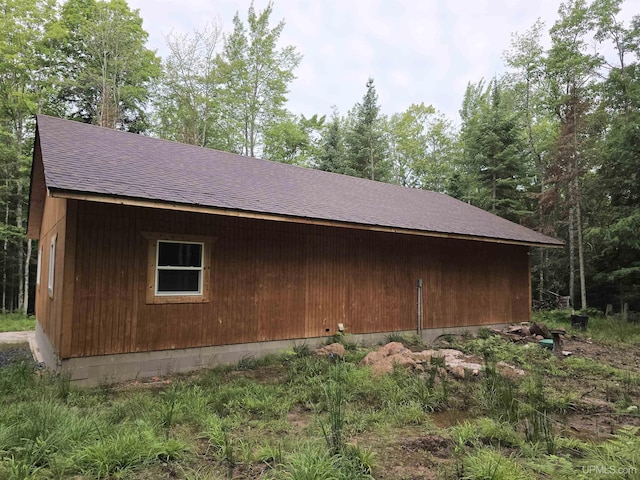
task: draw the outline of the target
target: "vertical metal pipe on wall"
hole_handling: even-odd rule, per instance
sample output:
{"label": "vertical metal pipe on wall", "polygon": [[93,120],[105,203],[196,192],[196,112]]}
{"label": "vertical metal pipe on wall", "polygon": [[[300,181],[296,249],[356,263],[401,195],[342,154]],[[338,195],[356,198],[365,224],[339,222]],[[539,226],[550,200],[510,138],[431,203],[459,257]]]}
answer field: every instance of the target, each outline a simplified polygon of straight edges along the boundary
{"label": "vertical metal pipe on wall", "polygon": [[417,333],[420,337],[422,334],[422,289],[423,283],[421,278],[417,280]]}

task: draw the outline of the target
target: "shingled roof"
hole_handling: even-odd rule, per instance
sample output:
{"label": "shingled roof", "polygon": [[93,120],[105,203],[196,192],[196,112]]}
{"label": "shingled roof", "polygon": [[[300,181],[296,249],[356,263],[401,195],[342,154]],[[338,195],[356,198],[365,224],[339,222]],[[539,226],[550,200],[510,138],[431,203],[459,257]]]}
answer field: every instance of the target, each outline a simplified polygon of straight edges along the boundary
{"label": "shingled roof", "polygon": [[115,198],[150,201],[156,206],[198,206],[223,211],[268,215],[296,221],[304,220],[327,222],[365,228],[378,227],[383,230],[395,230],[424,235],[455,236],[531,245],[563,245],[560,241],[521,226],[443,194],[341,175],[152,138],[43,115],[37,116],[37,130],[46,186],[53,196],[71,196],[83,193],[95,200]]}

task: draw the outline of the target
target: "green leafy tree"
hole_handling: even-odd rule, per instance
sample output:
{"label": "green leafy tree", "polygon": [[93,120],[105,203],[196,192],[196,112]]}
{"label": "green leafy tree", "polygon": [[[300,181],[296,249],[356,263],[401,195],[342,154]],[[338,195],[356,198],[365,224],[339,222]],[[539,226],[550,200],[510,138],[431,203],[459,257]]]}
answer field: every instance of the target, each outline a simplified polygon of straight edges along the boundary
{"label": "green leafy tree", "polygon": [[446,192],[448,183],[453,174],[454,158],[457,156],[455,134],[452,124],[431,105],[426,106],[422,103],[412,105],[404,112],[392,115],[389,121],[389,141],[391,156],[394,162],[394,175],[396,183],[409,186],[442,192]]}
{"label": "green leafy tree", "polygon": [[[549,82],[549,105],[560,123],[560,130],[549,171],[549,189],[543,194],[558,199],[564,199],[564,207],[566,211],[569,253],[569,294],[573,306],[577,304],[575,297],[575,267],[577,251],[582,309],[587,307],[583,230],[583,203],[581,187],[582,174],[587,170],[587,158],[584,154],[588,125],[588,115],[591,109],[591,96],[594,78],[602,59],[592,53],[587,38],[593,24],[588,4],[583,0],[572,0],[561,5],[558,12],[559,18],[550,30],[552,45],[547,57],[545,73]],[[561,208],[561,202],[553,202]]]}
{"label": "green leafy tree", "polygon": [[154,102],[155,112],[155,131],[160,137],[183,143],[225,150],[232,148],[229,123],[224,117],[221,96],[221,82],[216,50],[221,38],[220,27],[216,24],[209,24],[202,30],[196,30],[191,34],[171,34],[166,38],[170,53],[163,63],[163,73]]}
{"label": "green leafy tree", "polygon": [[62,6],[61,23],[69,34],[61,43],[61,49],[65,56],[64,62],[65,74],[64,83],[60,93],[60,99],[69,116],[93,124],[137,132],[148,127],[145,111],[153,82],[161,74],[160,61],[156,54],[145,46],[148,35],[142,26],[142,20],[137,10],[132,11],[124,0],[69,0]]}
{"label": "green leafy tree", "polygon": [[304,115],[297,119],[291,116],[269,127],[265,133],[264,158],[285,163],[308,166],[318,153],[318,142],[325,118],[315,115],[307,119]]}
{"label": "green leafy tree", "polygon": [[[637,233],[640,229],[640,67],[638,60],[640,55],[640,17],[635,17],[627,27],[619,18],[621,0],[596,0],[591,6],[596,31],[594,38],[601,45],[609,43],[615,53],[615,60],[604,59],[608,74],[607,78],[600,84],[598,90],[601,101],[598,118],[602,119],[597,132],[594,151],[597,156],[599,166],[592,182],[587,185],[592,193],[589,197],[600,199],[592,208],[591,220],[585,231],[585,239],[593,248],[590,258],[592,293],[601,304],[608,303],[617,295],[622,310],[625,303],[630,302],[637,309],[640,305],[640,244]],[[616,295],[607,295],[611,289]]]}
{"label": "green leafy tree", "polygon": [[[544,196],[548,187],[547,180],[550,155],[553,150],[558,133],[558,120],[547,107],[546,100],[547,85],[544,69],[546,57],[541,41],[544,28],[543,21],[537,20],[532,27],[523,34],[512,34],[511,48],[504,53],[505,63],[511,69],[507,78],[514,98],[515,108],[520,114],[526,134],[525,162],[532,166],[533,179],[531,187],[534,216],[528,219],[529,226],[549,235],[556,235],[558,218],[553,213],[555,209],[552,201],[558,199],[552,196]],[[549,265],[549,255],[556,255],[548,249],[539,248],[532,258],[532,272],[534,276],[534,287],[537,291],[537,298],[541,305],[546,299],[547,290],[557,291],[561,289],[558,281]],[[538,201],[544,197],[546,202]]]}
{"label": "green leafy tree", "polygon": [[31,241],[26,240],[24,226],[34,125],[32,119],[34,114],[46,108],[57,78],[57,51],[52,46],[62,33],[55,25],[55,2],[44,0],[1,0],[0,5],[0,105],[0,167],[2,171],[2,182],[0,186],[0,199],[5,213],[0,221],[0,237],[2,244],[2,311],[21,308],[26,314],[29,301],[29,271],[31,256]]}
{"label": "green leafy tree", "polygon": [[272,29],[269,24],[274,4],[270,2],[262,12],[256,12],[252,3],[248,11],[247,26],[245,26],[237,12],[233,20],[234,30],[225,40],[223,54],[219,60],[223,87],[222,91],[224,108],[224,115],[230,122],[230,131],[235,132],[231,150],[250,156],[255,156],[263,152],[266,131],[288,117],[285,108],[288,86],[295,77],[293,72],[302,59],[293,46],[278,48],[278,41],[285,24],[282,20]]}

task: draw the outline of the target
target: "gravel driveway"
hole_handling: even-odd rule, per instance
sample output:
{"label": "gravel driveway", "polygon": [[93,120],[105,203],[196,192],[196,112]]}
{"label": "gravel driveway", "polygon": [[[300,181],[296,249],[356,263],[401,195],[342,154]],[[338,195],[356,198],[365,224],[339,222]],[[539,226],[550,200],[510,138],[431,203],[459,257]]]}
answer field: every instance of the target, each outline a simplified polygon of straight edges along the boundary
{"label": "gravel driveway", "polygon": [[17,362],[24,361],[33,362],[33,358],[28,344],[12,344],[10,345],[0,345],[0,368],[5,367]]}

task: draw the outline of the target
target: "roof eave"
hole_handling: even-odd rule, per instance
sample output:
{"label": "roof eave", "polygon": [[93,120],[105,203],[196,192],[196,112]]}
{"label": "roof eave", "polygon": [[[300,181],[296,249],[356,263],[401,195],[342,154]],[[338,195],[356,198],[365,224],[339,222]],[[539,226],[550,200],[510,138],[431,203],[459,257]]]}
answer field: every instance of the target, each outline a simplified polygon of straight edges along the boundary
{"label": "roof eave", "polygon": [[364,224],[314,218],[290,216],[265,212],[259,212],[163,201],[111,195],[62,189],[50,187],[49,190],[52,197],[112,204],[179,211],[220,215],[225,216],[292,223],[383,232],[442,238],[447,238],[526,246],[532,247],[558,248],[563,247],[564,243],[548,243],[470,235],[442,232],[426,231],[378,225]]}

